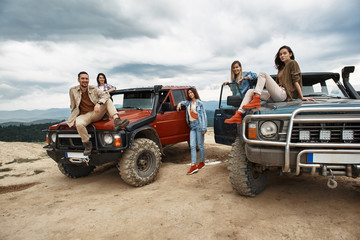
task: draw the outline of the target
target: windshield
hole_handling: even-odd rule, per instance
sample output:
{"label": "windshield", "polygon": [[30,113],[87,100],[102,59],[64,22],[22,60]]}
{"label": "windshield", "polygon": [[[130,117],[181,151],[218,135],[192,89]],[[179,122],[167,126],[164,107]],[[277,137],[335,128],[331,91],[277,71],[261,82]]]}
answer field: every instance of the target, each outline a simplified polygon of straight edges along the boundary
{"label": "windshield", "polygon": [[333,79],[329,79],[314,84],[310,86],[303,86],[302,91],[303,89],[303,96],[328,96],[342,98],[346,97],[344,95],[336,84]]}
{"label": "windshield", "polygon": [[116,94],[112,96],[113,102],[116,109],[127,109],[131,108],[136,109],[152,109],[154,95],[153,92],[147,91],[140,91],[138,92],[129,92]]}

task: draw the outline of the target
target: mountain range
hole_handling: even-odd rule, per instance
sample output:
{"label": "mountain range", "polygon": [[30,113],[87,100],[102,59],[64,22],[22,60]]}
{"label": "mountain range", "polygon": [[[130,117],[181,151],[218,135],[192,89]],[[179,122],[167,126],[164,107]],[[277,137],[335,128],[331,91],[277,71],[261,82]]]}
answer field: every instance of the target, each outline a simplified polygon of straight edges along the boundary
{"label": "mountain range", "polygon": [[[23,124],[25,125],[36,124],[40,123],[55,122],[66,119],[70,116],[70,108],[50,108],[52,109],[38,110],[22,110],[4,111],[0,111],[0,126],[17,125]],[[218,106],[218,101],[203,101],[204,106],[207,111],[211,114]]]}

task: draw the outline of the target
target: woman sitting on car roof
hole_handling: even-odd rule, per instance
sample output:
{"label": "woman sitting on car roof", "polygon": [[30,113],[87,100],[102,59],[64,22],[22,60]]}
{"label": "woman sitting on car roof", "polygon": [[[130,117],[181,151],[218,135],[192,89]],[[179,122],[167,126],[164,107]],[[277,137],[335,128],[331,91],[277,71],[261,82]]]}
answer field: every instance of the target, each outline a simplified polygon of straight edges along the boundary
{"label": "woman sitting on car roof", "polygon": [[[246,93],[244,98],[239,108],[233,117],[225,120],[225,123],[233,123],[242,124],[242,114],[246,111],[243,109],[261,108],[260,99],[266,101],[270,99],[276,102],[290,101],[294,99],[298,98],[304,101],[313,101],[315,99],[303,97],[302,90],[302,81],[301,72],[298,63],[294,60],[295,58],[294,54],[290,47],[286,46],[282,46],[278,51],[275,57],[275,66],[278,70],[276,81],[268,74],[263,72],[259,73],[257,83],[255,89],[249,89]],[[267,90],[263,90],[265,86]]]}

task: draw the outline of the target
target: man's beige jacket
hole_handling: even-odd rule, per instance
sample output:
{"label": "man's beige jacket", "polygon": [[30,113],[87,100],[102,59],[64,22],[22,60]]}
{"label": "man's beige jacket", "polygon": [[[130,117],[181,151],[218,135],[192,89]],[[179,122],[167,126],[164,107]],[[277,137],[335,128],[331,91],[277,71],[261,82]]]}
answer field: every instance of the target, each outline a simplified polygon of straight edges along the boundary
{"label": "man's beige jacket", "polygon": [[[81,93],[80,85],[71,88],[69,92],[70,98],[70,103],[71,113],[69,119],[65,122],[67,123],[70,128],[74,125],[76,117],[79,116],[80,112],[79,106],[81,101],[82,91]],[[110,97],[109,93],[101,90],[97,87],[88,85],[88,94],[91,101],[91,102],[95,104],[99,101],[104,104],[106,103],[106,102]]]}

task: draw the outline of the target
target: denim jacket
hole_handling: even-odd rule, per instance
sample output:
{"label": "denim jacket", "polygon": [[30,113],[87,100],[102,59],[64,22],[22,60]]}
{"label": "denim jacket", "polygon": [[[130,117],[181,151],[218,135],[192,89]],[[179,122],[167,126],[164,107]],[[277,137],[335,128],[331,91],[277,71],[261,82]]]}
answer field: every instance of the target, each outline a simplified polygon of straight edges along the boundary
{"label": "denim jacket", "polygon": [[[257,78],[257,74],[256,73],[248,72],[243,72],[243,78],[248,77],[250,78],[248,79],[243,79],[240,83],[239,87],[240,91],[240,96],[244,97],[245,95],[245,94],[250,87],[250,81],[251,81],[256,78]],[[235,84],[231,84],[230,86],[231,90],[232,91],[234,96],[237,95],[239,95],[237,89],[236,85]],[[235,82],[235,80],[234,78],[232,82]]]}
{"label": "denim jacket", "polygon": [[[198,98],[196,101],[196,112],[198,113],[198,117],[199,123],[201,127],[201,130],[203,130],[207,131],[207,117],[205,109],[202,103]],[[182,101],[181,104],[182,105],[186,106],[186,108],[190,105],[191,101]],[[189,114],[187,108],[186,110],[186,120],[189,125]]]}

